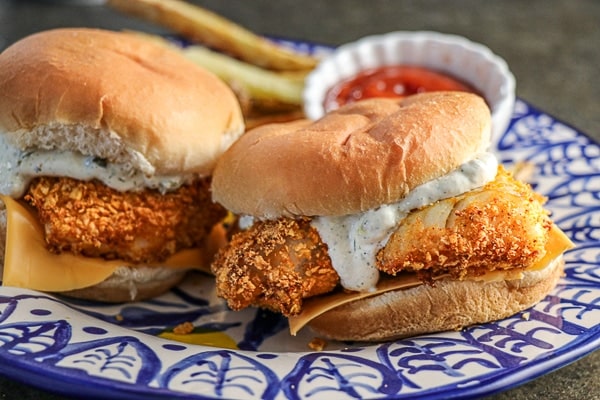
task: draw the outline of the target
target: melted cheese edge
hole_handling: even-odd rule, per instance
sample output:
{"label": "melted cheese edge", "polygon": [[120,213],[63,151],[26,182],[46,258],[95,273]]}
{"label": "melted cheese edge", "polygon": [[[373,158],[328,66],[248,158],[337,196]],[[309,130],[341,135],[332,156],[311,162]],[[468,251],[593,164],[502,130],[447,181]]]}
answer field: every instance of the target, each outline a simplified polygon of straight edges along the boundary
{"label": "melted cheese edge", "polygon": [[[299,330],[321,314],[347,303],[380,294],[389,291],[413,288],[422,284],[415,274],[404,274],[392,278],[380,280],[375,290],[368,292],[341,292],[330,295],[315,297],[305,300],[301,314],[288,318],[290,334],[295,336]],[[575,246],[562,230],[553,224],[546,247],[546,255],[527,269],[527,271],[539,271],[549,266],[553,261],[567,250]],[[475,278],[476,280],[489,282],[501,280],[520,279],[524,276],[522,271],[493,271],[483,276]]]}
{"label": "melted cheese edge", "polygon": [[[0,195],[0,199],[6,207],[7,227],[4,266],[2,276],[2,285],[52,292],[59,292],[79,289],[95,285],[103,281],[113,274],[117,268],[124,266],[136,266],[123,261],[88,257],[67,253],[54,254],[47,250],[42,226],[33,214],[25,207],[17,201],[7,196]],[[216,249],[221,246],[221,232],[215,230],[210,236],[207,248],[186,249],[175,254],[156,267],[195,269],[209,272],[210,257]]]}

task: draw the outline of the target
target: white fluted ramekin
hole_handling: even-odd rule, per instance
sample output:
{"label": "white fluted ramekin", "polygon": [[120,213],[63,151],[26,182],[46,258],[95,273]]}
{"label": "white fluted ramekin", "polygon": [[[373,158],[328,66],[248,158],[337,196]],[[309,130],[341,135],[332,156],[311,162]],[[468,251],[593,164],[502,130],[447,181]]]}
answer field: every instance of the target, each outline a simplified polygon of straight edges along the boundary
{"label": "white fluted ramekin", "polygon": [[486,100],[491,109],[492,119],[493,141],[497,141],[506,130],[512,117],[515,99],[515,79],[506,62],[487,47],[460,36],[427,31],[414,32],[398,31],[381,35],[365,37],[357,41],[340,46],[324,57],[317,67],[307,77],[303,94],[304,110],[308,118],[317,119],[325,113],[324,102],[327,91],[338,82],[352,77],[364,70],[387,65],[405,65],[420,66],[452,76],[473,86]]}

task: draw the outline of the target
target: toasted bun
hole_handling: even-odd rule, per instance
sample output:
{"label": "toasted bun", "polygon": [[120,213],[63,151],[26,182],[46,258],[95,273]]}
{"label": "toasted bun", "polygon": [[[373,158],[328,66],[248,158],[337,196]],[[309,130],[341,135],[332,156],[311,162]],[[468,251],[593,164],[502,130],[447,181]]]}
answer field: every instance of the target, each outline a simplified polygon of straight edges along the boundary
{"label": "toasted bun", "polygon": [[390,99],[371,99],[347,105],[314,122],[304,120],[288,123],[267,125],[247,132],[224,154],[217,164],[213,177],[213,199],[235,213],[267,218],[290,216],[340,215],[357,213],[385,204],[396,202],[417,186],[449,172],[488,147],[490,139],[490,112],[483,99],[473,94],[457,92],[436,92],[411,96],[402,100]]}
{"label": "toasted bun", "polygon": [[123,267],[119,268],[108,278],[102,282],[90,287],[59,293],[68,297],[111,303],[116,303],[138,301],[155,297],[165,292],[178,284],[184,277],[187,272],[186,270],[174,270],[168,268],[135,266],[137,267]]}
{"label": "toasted bun", "polygon": [[192,63],[176,52],[131,34],[91,29],[57,29],[34,34],[10,46],[0,56],[0,131],[19,147],[77,151],[121,163],[131,163],[146,174],[177,175],[189,172],[205,176],[211,173],[217,158],[244,130],[242,113],[238,101],[230,88],[215,76]]}
{"label": "toasted bun", "polygon": [[309,325],[318,335],[326,338],[345,341],[382,341],[441,331],[457,330],[470,325],[498,320],[511,316],[532,306],[544,298],[556,285],[563,272],[564,261],[562,256],[553,261],[551,265],[540,271],[526,272],[523,279],[490,282],[472,281],[440,280],[434,286],[422,285],[411,289],[386,292],[337,307],[312,320]]}

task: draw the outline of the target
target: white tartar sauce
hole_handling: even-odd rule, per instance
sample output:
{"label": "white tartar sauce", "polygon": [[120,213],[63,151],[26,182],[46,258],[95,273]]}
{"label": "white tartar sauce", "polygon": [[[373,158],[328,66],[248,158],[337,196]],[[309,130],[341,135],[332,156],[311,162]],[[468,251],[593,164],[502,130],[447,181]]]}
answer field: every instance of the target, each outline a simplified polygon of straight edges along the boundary
{"label": "white tartar sauce", "polygon": [[328,246],[328,251],[334,268],[340,277],[340,283],[346,289],[356,291],[374,291],[380,276],[375,264],[375,258],[378,251],[384,247],[395,228],[410,211],[443,199],[454,197],[482,186],[494,179],[497,173],[498,161],[492,153],[483,153],[476,158],[465,163],[455,170],[443,176],[414,188],[406,197],[397,203],[386,205],[358,214],[333,217],[319,216],[312,219],[312,225],[318,232],[321,238]]}
{"label": "white tartar sauce", "polygon": [[9,143],[4,135],[0,135],[0,193],[16,198],[21,197],[24,193],[32,179],[39,176],[49,176],[68,177],[84,181],[97,179],[113,189],[121,191],[131,191],[142,190],[147,188],[159,190],[164,193],[176,189],[185,183],[192,180],[193,176],[149,176],[128,163],[112,163],[107,160],[70,151],[22,150]]}

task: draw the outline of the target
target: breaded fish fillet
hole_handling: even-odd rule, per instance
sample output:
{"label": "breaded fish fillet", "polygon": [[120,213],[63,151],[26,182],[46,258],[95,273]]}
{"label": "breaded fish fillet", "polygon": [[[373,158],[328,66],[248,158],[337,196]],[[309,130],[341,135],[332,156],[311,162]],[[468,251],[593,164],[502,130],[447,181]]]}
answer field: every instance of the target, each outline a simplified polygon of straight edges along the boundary
{"label": "breaded fish fillet", "polygon": [[[435,276],[449,274],[458,279],[470,276],[480,276],[490,271],[505,269],[525,269],[543,256],[552,223],[543,205],[545,199],[531,190],[529,185],[516,180],[501,167],[495,180],[481,188],[461,196],[439,201],[409,214],[399,225],[377,257],[378,269],[391,276],[403,271],[415,272],[427,283]],[[218,295],[226,299],[231,309],[238,310],[251,306],[259,306],[279,312],[287,316],[299,314],[304,298],[329,292],[336,288],[340,278],[331,263],[326,246],[310,223],[310,218],[294,219],[282,217],[274,221],[261,221],[234,235],[230,245],[222,249],[211,268],[216,277]]]}
{"label": "breaded fish fillet", "polygon": [[106,259],[120,259],[136,263],[150,263],[162,261],[179,250],[200,244],[214,225],[224,218],[226,210],[211,201],[209,190],[209,179],[201,180],[189,185],[185,185],[174,191],[162,194],[157,191],[147,190],[136,192],[120,192],[94,180],[86,182],[67,178],[41,177],[32,181],[24,200],[35,208],[44,227],[46,241],[50,250],[54,252],[67,251],[92,257],[102,257]]}
{"label": "breaded fish fillet", "polygon": [[221,250],[212,266],[212,271],[216,277],[218,295],[226,299],[230,308],[238,310],[251,306],[258,306],[280,312],[287,316],[300,313],[303,298],[329,292],[337,286],[339,279],[327,254],[327,247],[320,239],[315,229],[311,227],[308,219],[299,219],[281,218],[277,220],[257,222],[248,229],[234,235],[229,247]]}
{"label": "breaded fish fillet", "polygon": [[443,200],[413,212],[401,222],[385,246],[377,255],[378,269],[392,275],[402,271],[415,271],[426,277],[433,277],[449,273],[455,279],[482,275],[489,271],[527,268],[543,256],[552,223],[547,212],[543,207],[544,199],[526,184],[516,180],[501,167],[495,180],[480,189],[469,192],[461,196]]}

